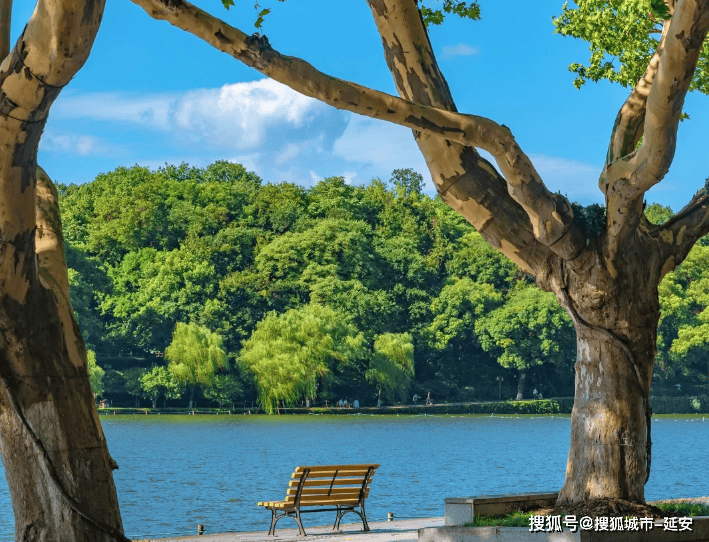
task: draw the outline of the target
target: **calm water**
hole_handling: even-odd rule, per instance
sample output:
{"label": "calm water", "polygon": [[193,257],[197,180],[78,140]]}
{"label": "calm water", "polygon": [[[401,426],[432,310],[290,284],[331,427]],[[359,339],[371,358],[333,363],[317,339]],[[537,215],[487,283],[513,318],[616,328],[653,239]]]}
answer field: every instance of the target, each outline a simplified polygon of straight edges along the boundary
{"label": "calm water", "polygon": [[[254,506],[258,500],[283,498],[287,481],[295,465],[380,462],[367,503],[368,520],[385,520],[389,511],[398,518],[443,516],[445,497],[508,492],[557,490],[562,486],[568,449],[570,421],[565,417],[334,416],[104,416],[102,420],[111,453],[121,467],[115,474],[126,534],[133,538],[196,534],[196,524],[203,523],[209,533],[268,529],[270,513]],[[702,474],[709,437],[709,419],[655,418],[653,429],[653,472],[645,491],[648,499],[709,495],[709,479]],[[13,541],[13,515],[4,476],[0,478],[0,541]],[[328,524],[331,514],[305,516],[305,525]],[[278,525],[293,527],[296,523],[285,518]]]}

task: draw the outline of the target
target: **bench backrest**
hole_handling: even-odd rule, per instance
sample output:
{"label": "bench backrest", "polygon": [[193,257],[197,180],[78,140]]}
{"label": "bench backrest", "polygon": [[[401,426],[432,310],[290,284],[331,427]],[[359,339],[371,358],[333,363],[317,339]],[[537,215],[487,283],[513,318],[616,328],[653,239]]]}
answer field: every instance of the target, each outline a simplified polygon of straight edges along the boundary
{"label": "bench backrest", "polygon": [[352,505],[361,504],[368,495],[369,491],[369,483],[379,464],[358,464],[354,465],[326,465],[302,467],[296,467],[290,481],[285,500],[301,506],[337,504]]}

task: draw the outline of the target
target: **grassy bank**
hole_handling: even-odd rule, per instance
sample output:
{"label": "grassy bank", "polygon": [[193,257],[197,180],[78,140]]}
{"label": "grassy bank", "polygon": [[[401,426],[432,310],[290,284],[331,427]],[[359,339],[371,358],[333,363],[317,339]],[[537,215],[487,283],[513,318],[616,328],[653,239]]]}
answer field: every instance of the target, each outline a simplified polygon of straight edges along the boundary
{"label": "grassy bank", "polygon": [[[288,408],[280,412],[287,414],[327,414],[331,415],[364,414],[400,415],[445,414],[570,414],[573,406],[573,397],[536,400],[454,403],[427,405],[397,405],[380,407],[365,407],[357,409],[332,407]],[[183,414],[237,415],[263,414],[264,412],[257,408],[178,408],[99,408],[99,413],[108,415],[129,414],[147,415],[154,414]],[[709,414],[709,396],[699,396],[697,397],[651,397],[651,404],[654,414]]]}

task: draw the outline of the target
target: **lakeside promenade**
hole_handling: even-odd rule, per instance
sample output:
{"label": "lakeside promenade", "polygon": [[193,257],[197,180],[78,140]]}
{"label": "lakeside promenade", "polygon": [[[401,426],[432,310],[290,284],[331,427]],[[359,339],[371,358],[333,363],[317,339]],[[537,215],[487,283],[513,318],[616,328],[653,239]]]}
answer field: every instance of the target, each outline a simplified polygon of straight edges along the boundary
{"label": "lakeside promenade", "polygon": [[[286,528],[288,524],[286,519],[279,521],[275,536],[268,536],[268,531],[209,534],[168,538],[134,539],[134,542],[290,542],[324,541],[329,542],[342,542],[346,541],[363,542],[418,542],[418,528],[444,526],[444,517],[437,518],[423,518],[378,522],[369,522],[371,532],[362,532],[362,522],[341,525],[341,531],[336,533],[332,531],[332,525],[320,526],[305,526],[307,537],[298,536],[298,528]],[[291,519],[292,525],[296,523]]]}

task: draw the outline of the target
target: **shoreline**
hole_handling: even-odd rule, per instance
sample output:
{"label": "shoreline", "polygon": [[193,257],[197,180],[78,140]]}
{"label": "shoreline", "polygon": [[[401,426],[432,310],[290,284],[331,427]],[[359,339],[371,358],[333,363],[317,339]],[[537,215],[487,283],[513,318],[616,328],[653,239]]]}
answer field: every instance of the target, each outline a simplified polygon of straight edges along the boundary
{"label": "shoreline", "polygon": [[[461,415],[570,415],[573,407],[573,396],[536,400],[441,403],[429,405],[393,405],[378,407],[345,408],[336,406],[318,407],[288,407],[273,415],[318,415],[322,414],[333,415],[440,415],[444,414]],[[104,415],[269,415],[257,406],[253,407],[219,408],[203,408],[165,407],[161,408],[139,407],[98,407],[98,413]],[[703,401],[698,411],[689,405],[690,397],[650,397],[654,415],[709,416],[709,401]]]}

